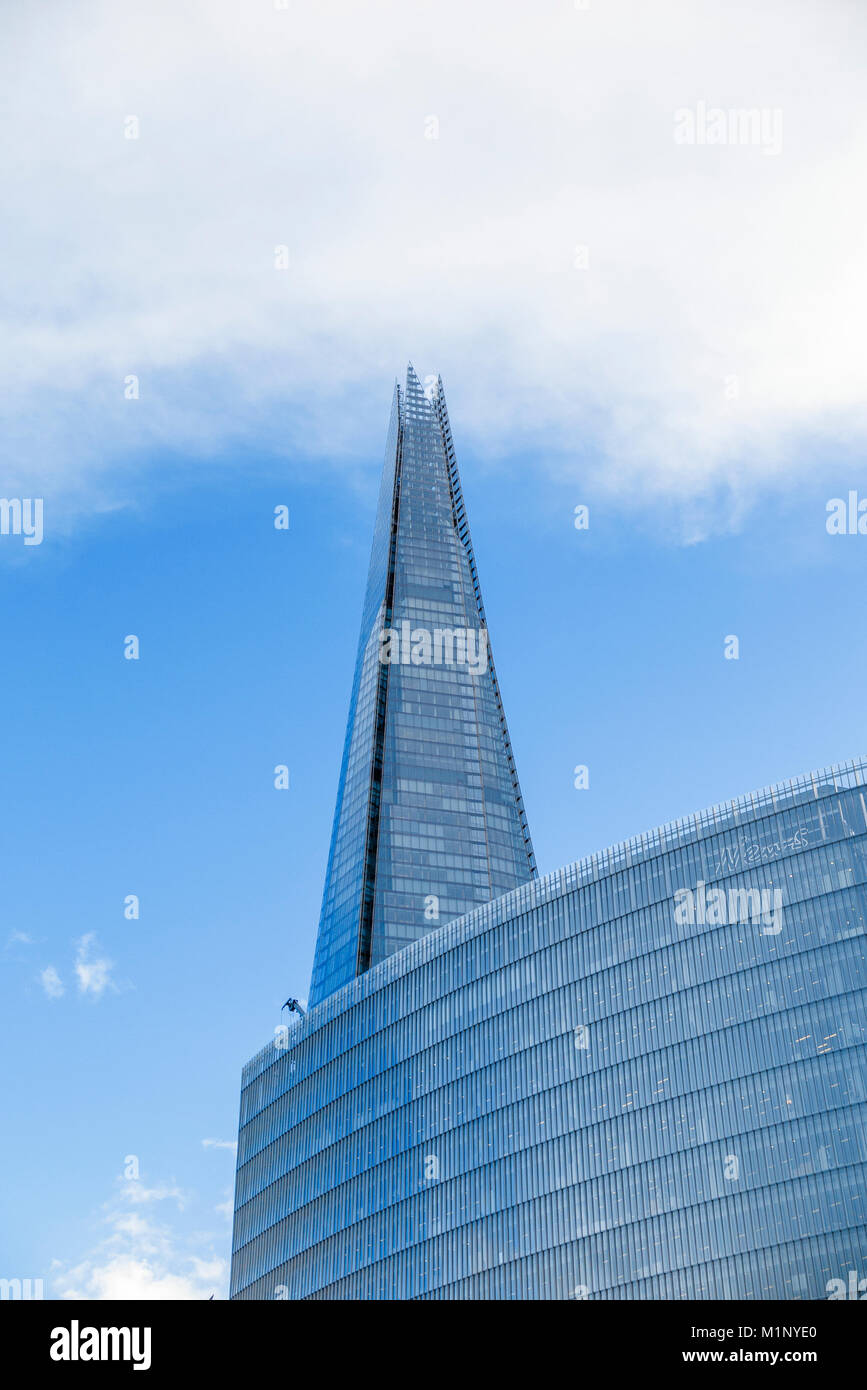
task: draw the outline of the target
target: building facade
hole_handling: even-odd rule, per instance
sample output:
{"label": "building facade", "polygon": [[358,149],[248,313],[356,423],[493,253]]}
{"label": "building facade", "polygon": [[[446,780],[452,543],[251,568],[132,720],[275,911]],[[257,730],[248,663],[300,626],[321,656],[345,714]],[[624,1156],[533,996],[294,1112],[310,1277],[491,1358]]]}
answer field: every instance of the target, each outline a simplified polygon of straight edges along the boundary
{"label": "building facade", "polygon": [[[658,829],[539,879],[494,670],[440,381],[426,397],[413,370],[395,395],[313,975],[310,1013],[285,1028],[243,1070],[230,1296],[242,1299],[818,1299],[867,1281],[867,762],[850,763],[786,783]],[[462,633],[464,645],[445,660],[445,633]]]}
{"label": "building facade", "polygon": [[821,1299],[833,1280],[867,1277],[867,764],[858,762],[793,781],[655,831],[512,891],[405,949],[342,988],[248,1064],[243,1079],[232,1276],[232,1297],[513,1299],[620,1298]]}

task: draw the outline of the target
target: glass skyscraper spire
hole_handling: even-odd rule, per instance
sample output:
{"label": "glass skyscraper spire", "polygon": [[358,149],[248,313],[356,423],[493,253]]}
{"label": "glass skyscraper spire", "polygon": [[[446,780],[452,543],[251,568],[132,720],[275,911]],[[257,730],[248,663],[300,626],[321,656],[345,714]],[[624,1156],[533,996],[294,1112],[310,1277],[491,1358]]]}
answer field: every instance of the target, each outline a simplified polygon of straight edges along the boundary
{"label": "glass skyscraper spire", "polygon": [[410,364],[404,390],[395,386],[310,994],[311,1005],[433,929],[514,888],[535,875],[535,861],[494,667],[441,379],[426,393]]}

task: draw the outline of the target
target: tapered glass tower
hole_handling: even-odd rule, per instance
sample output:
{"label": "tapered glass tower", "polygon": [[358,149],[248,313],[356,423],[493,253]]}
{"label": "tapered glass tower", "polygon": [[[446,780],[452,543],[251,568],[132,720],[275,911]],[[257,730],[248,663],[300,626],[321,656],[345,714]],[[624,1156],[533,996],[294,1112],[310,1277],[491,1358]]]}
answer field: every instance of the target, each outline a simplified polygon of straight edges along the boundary
{"label": "tapered glass tower", "polygon": [[405,389],[395,388],[310,993],[311,1005],[433,929],[522,884],[535,875],[535,861],[496,677],[441,380],[426,393],[410,364]]}

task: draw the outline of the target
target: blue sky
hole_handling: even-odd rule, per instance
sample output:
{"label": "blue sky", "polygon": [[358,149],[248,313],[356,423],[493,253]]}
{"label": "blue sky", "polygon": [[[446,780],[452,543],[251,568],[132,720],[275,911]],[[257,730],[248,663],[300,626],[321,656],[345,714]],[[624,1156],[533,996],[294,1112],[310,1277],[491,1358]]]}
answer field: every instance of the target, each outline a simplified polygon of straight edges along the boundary
{"label": "blue sky", "polygon": [[[45,20],[29,5],[11,5],[0,71],[5,97],[0,498],[44,498],[43,544],[0,534],[4,668],[0,704],[4,737],[2,1003],[12,1045],[3,1098],[9,1134],[0,1171],[0,1277],[44,1278],[48,1295],[203,1297],[225,1294],[240,1067],[280,1023],[280,1002],[307,990],[393,378],[411,356],[420,374],[443,373],[501,686],[541,871],[710,803],[863,752],[865,537],[826,534],[827,499],[866,491],[863,326],[867,311],[863,6],[848,0],[731,0],[592,0],[590,7],[550,0],[532,18],[518,0],[441,1],[434,10],[379,0],[376,24],[352,1],[238,7],[234,0],[158,0],[144,8],[78,0]],[[711,112],[723,139],[683,141]],[[276,505],[291,507],[288,533],[272,527]],[[275,765],[290,766],[291,789],[274,790]],[[140,637],[140,661],[123,659],[126,634]],[[590,529],[575,531],[574,507],[590,505]],[[573,788],[575,765],[590,767],[590,789]],[[740,660],[723,657],[728,634],[740,638]],[[141,899],[138,920],[123,917],[128,894]]]}

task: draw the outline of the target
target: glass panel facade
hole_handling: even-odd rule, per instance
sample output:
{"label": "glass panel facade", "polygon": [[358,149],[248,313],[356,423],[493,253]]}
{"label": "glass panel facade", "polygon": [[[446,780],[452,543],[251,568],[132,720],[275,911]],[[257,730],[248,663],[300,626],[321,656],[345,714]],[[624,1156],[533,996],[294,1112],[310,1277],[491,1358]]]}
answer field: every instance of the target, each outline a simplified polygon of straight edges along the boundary
{"label": "glass panel facade", "polygon": [[[867,801],[867,765],[859,761],[792,781],[661,828],[511,891],[393,953],[325,998],[280,1044],[267,1046],[244,1068],[233,1246],[233,1298],[472,1299],[650,1298],[825,1299],[829,1280],[867,1277]],[[393,877],[380,908],[384,941],[390,932]],[[411,737],[396,717],[396,737]]]}
{"label": "glass panel facade", "polygon": [[310,996],[313,1005],[359,974],[430,931],[533,877],[535,864],[493,662],[441,381],[428,398],[410,365],[404,393],[396,388],[386,453]]}

